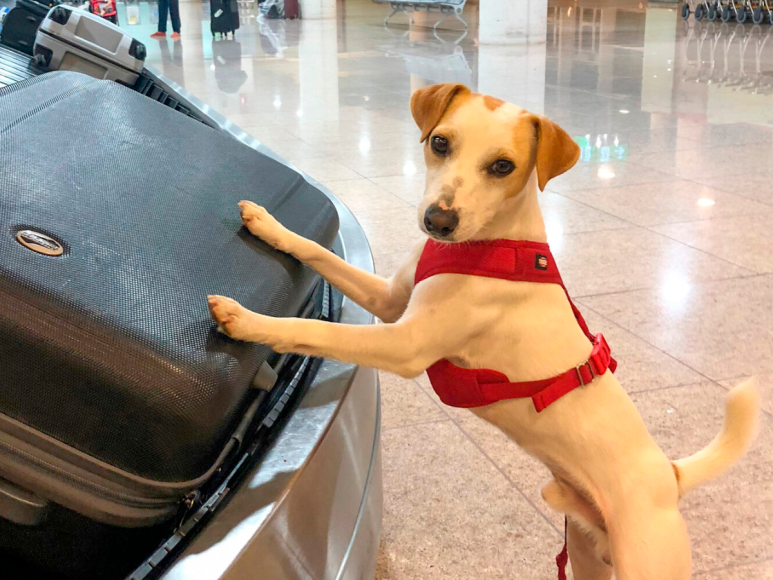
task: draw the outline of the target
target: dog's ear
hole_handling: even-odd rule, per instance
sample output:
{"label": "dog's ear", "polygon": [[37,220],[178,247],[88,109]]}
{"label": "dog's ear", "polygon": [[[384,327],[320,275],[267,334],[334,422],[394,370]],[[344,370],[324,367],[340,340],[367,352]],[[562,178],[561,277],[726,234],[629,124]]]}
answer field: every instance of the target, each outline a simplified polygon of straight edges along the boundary
{"label": "dog's ear", "polygon": [[545,117],[537,115],[530,115],[535,130],[536,148],[536,166],[540,191],[543,191],[548,181],[562,174],[575,165],[580,155],[580,148],[574,140],[560,127]]}
{"label": "dog's ear", "polygon": [[419,89],[413,93],[410,104],[413,117],[421,132],[421,142],[425,141],[444,115],[453,100],[458,95],[471,93],[465,85],[448,83],[430,86]]}

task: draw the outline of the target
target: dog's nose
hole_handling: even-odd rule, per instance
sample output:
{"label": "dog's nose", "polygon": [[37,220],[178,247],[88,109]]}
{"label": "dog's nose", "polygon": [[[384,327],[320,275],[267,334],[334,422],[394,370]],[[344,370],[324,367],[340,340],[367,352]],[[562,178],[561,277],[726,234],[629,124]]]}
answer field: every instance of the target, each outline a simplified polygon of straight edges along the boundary
{"label": "dog's nose", "polygon": [[436,235],[440,237],[447,237],[451,235],[457,227],[459,222],[458,214],[456,210],[450,210],[444,209],[436,205],[432,205],[425,211],[424,224],[428,233]]}

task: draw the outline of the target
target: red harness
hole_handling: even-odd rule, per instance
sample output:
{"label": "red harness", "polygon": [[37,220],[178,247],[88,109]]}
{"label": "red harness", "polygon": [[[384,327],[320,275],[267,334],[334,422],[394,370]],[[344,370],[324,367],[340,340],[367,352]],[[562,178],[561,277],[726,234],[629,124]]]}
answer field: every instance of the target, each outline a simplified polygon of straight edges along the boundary
{"label": "red harness", "polygon": [[[538,413],[564,395],[581,386],[586,386],[597,376],[603,375],[608,369],[613,372],[617,365],[602,334],[592,335],[581,314],[572,302],[562,281],[548,244],[526,241],[496,240],[456,244],[443,244],[429,239],[417,264],[415,284],[437,274],[452,273],[527,282],[558,284],[564,289],[577,322],[584,333],[593,344],[592,352],[588,360],[580,365],[552,378],[526,382],[510,382],[504,373],[487,369],[462,369],[445,360],[440,360],[427,369],[431,384],[441,400],[449,406],[469,408],[488,405],[502,400],[531,397]],[[563,549],[556,559],[559,580],[566,580],[566,568],[568,561],[565,519],[565,540]]]}
{"label": "red harness", "polygon": [[[510,382],[504,373],[487,369],[463,369],[444,359],[437,362],[427,369],[431,384],[441,400],[449,406],[467,408],[485,406],[502,400],[531,397],[538,413],[564,395],[577,388],[588,384],[597,376],[603,375],[608,368],[614,373],[616,363],[603,336],[591,334],[581,314],[566,293],[579,326],[594,345],[588,361],[555,377],[527,382]],[[451,273],[504,279],[513,281],[558,284],[566,291],[548,244],[527,241],[495,240],[479,241],[461,244],[445,244],[429,239],[418,262],[415,277],[415,284],[437,274]]]}

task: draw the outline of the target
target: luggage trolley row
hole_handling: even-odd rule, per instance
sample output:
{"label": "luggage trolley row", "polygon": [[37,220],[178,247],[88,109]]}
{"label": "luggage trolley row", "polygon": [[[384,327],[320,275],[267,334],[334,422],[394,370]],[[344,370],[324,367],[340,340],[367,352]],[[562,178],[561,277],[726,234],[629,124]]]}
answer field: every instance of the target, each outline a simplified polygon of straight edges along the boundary
{"label": "luggage trolley row", "polygon": [[682,18],[687,20],[692,13],[698,22],[705,18],[712,22],[719,19],[724,22],[735,21],[739,23],[750,21],[756,24],[773,23],[773,0],[686,0],[683,5],[681,11]]}

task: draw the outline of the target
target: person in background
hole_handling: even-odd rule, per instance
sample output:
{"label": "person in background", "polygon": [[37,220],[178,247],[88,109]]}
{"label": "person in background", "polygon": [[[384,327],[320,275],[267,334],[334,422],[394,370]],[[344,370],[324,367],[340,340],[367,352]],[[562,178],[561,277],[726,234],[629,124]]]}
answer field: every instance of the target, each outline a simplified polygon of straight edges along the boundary
{"label": "person in background", "polygon": [[150,38],[162,38],[166,37],[167,17],[171,16],[173,32],[171,36],[172,40],[179,40],[181,25],[179,11],[179,0],[159,0],[159,14],[158,31],[152,34]]}

